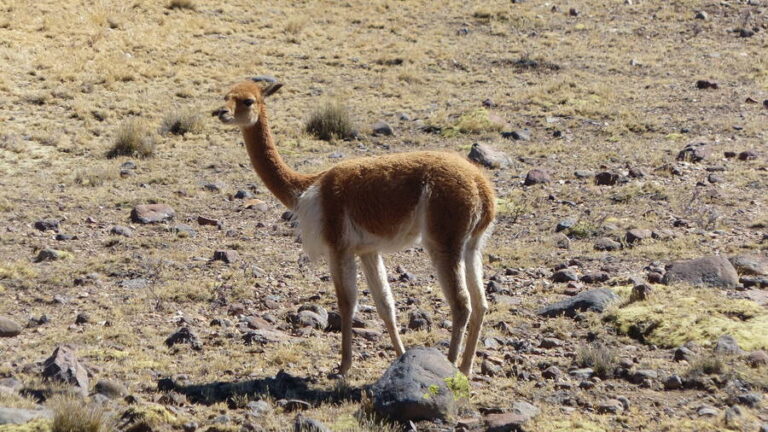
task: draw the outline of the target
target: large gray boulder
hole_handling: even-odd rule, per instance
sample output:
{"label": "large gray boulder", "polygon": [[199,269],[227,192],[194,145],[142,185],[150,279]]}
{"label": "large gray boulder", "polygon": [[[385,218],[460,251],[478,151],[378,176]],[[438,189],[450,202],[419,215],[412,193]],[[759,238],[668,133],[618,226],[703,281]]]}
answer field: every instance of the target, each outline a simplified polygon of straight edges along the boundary
{"label": "large gray boulder", "polygon": [[393,363],[383,375],[372,387],[372,392],[374,407],[379,414],[390,419],[403,422],[412,421],[441,419],[446,420],[456,416],[456,400],[469,395],[469,382],[444,355],[434,348],[414,347],[409,349]]}
{"label": "large gray boulder", "polygon": [[712,256],[695,259],[682,261],[677,261],[667,265],[666,272],[663,278],[662,282],[667,285],[679,283],[702,287],[735,288],[739,283],[738,275],[734,267],[726,258],[719,256]]}
{"label": "large gray boulder", "polygon": [[730,257],[729,260],[739,274],[747,275],[768,276],[768,257],[757,255],[739,255]]}
{"label": "large gray boulder", "polygon": [[538,314],[547,317],[554,317],[562,315],[573,317],[579,312],[586,311],[592,311],[602,313],[608,305],[620,297],[609,289],[601,288],[582,292],[577,295],[555,303],[546,306],[539,310]]}
{"label": "large gray boulder", "polygon": [[87,395],[89,387],[88,374],[86,369],[78,360],[73,349],[65,345],[56,348],[51,356],[44,361],[43,377],[47,379],[71,385],[78,388],[81,393]]}
{"label": "large gray boulder", "polygon": [[52,411],[45,409],[28,409],[12,408],[0,407],[0,425],[17,424],[23,424],[39,418],[52,419],[53,415]]}

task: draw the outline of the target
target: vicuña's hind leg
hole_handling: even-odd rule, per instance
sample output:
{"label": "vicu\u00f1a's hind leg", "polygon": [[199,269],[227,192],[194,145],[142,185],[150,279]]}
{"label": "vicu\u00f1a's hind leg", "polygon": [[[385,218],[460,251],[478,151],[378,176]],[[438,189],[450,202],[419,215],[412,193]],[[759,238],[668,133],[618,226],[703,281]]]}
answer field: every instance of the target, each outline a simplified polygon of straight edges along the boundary
{"label": "vicu\u00f1a's hind leg", "polygon": [[448,355],[448,360],[455,364],[457,359],[471,311],[471,305],[466,283],[464,263],[460,251],[447,250],[437,245],[428,245],[427,248],[436,269],[439,283],[451,310],[452,318],[452,332]]}
{"label": "vicu\u00f1a's hind leg", "polygon": [[464,259],[466,267],[466,282],[470,297],[472,310],[468,327],[466,345],[464,350],[460,367],[461,372],[468,376],[471,375],[474,358],[480,333],[488,306],[482,282],[482,256],[480,248],[480,236],[477,236],[468,243],[464,253]]}
{"label": "vicu\u00f1a's hind leg", "polygon": [[361,255],[360,257],[364,273],[366,277],[370,291],[376,305],[377,312],[384,322],[392,342],[394,348],[398,356],[404,354],[404,347],[401,341],[396,324],[396,312],[394,300],[387,280],[386,271],[381,256],[375,253]]}
{"label": "vicu\u00f1a's hind leg", "polygon": [[355,258],[353,254],[345,252],[331,253],[329,259],[331,273],[336,293],[342,327],[342,357],[339,371],[341,375],[346,375],[350,368],[352,363],[352,323],[357,305],[356,274]]}

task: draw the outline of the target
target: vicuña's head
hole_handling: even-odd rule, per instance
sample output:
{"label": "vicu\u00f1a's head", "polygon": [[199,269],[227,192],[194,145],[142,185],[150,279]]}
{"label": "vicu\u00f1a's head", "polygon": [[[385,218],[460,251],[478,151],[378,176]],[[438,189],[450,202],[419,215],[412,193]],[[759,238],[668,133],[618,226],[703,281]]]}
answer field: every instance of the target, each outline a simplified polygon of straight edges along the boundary
{"label": "vicu\u00f1a's head", "polygon": [[225,104],[220,108],[212,112],[212,115],[216,116],[225,124],[229,124],[243,127],[255,124],[259,119],[259,107],[264,103],[264,99],[278,91],[283,85],[270,76],[258,76],[249,80],[239,83],[232,87],[225,97]]}

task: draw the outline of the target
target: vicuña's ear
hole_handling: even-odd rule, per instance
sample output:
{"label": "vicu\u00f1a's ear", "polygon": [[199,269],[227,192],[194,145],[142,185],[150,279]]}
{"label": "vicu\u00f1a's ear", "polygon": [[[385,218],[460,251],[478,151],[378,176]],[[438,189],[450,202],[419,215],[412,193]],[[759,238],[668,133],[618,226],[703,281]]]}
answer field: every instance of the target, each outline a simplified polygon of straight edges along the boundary
{"label": "vicu\u00f1a's ear", "polygon": [[277,92],[283,85],[284,84],[277,82],[273,82],[275,83],[271,83],[265,87],[262,91],[262,93],[263,97],[267,97]]}

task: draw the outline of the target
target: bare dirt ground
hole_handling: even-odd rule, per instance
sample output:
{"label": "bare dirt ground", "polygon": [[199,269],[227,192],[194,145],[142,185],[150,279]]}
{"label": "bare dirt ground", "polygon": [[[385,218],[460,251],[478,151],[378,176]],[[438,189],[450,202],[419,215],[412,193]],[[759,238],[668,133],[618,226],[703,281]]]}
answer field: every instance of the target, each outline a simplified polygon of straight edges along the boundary
{"label": "bare dirt ground", "polygon": [[[627,300],[631,286],[672,260],[714,255],[766,255],[768,226],[768,11],[767,1],[629,0],[552,2],[462,1],[279,2],[149,1],[0,1],[0,314],[26,326],[20,336],[0,339],[0,377],[13,377],[29,389],[45,389],[40,365],[58,345],[70,344],[91,375],[91,386],[101,379],[123,384],[132,398],[88,401],[104,404],[129,429],[139,410],[150,430],[172,430],[195,422],[200,430],[288,430],[296,413],[268,396],[269,413],[257,416],[245,405],[265,394],[242,394],[207,404],[157,386],[166,376],[187,384],[266,381],[282,370],[308,384],[312,407],[304,413],[337,430],[379,430],[385,427],[359,416],[368,404],[359,389],[375,381],[395,357],[360,277],[361,313],[369,332],[356,337],[354,371],[345,384],[328,378],[339,362],[339,333],[298,327],[289,322],[300,306],[314,303],[335,311],[335,300],[325,266],[307,263],[281,204],[271,196],[250,167],[239,132],[207,117],[231,84],[257,74],[275,75],[286,87],[268,101],[273,131],[287,163],[304,172],[323,169],[342,159],[424,149],[467,152],[473,143],[485,143],[509,155],[510,166],[487,171],[499,195],[500,214],[484,258],[491,304],[465,416],[482,422],[483,413],[508,410],[513,401],[527,400],[542,410],[524,430],[559,431],[757,430],[768,422],[766,366],[753,368],[739,356],[724,356],[714,369],[700,366],[723,331],[695,331],[713,307],[750,295],[749,316],[733,314],[738,322],[765,315],[766,291],[655,286],[657,313],[690,318],[689,333],[644,343],[623,334],[610,317],[622,315],[617,305],[604,316],[588,313],[576,318],[539,318],[538,308],[582,290],[609,286]],[[446,347],[450,318],[424,252],[417,248],[386,257],[406,344]],[[155,132],[167,121],[189,112],[201,114],[200,127],[182,136],[158,132],[153,156],[107,158],[123,123],[140,118]],[[310,113],[332,100],[349,107],[360,133],[355,140],[317,141],[302,130]],[[588,380],[569,375],[590,346],[604,350],[622,372]],[[174,221],[152,225],[132,223],[130,209],[146,202],[168,204],[177,211]],[[553,283],[553,269],[564,263],[580,276],[604,270],[609,279],[594,282]],[[167,347],[164,340],[183,325],[200,338],[201,351],[184,344]],[[686,143],[710,143],[711,155],[699,162],[676,160]],[[280,332],[273,342],[245,344],[242,336],[260,325]],[[29,407],[39,393],[0,393],[0,406]],[[407,330],[409,312],[424,309],[434,322],[430,329]],[[755,329],[736,337],[746,352],[768,348]],[[687,389],[664,389],[668,375],[692,376],[706,374]],[[630,248],[623,233],[630,229],[650,229],[658,235]],[[492,125],[456,128],[465,113],[488,115]],[[690,340],[697,360],[673,362],[673,348]],[[546,169],[550,182],[523,187],[527,171]],[[372,136],[371,126],[380,119],[393,126],[395,136]],[[211,260],[216,250],[236,250],[240,259],[228,264]],[[615,185],[596,185],[593,175],[606,170],[620,176]],[[58,233],[74,237],[56,241],[57,231],[35,229],[36,221],[58,220]],[[246,190],[266,205],[249,208],[233,195]],[[619,250],[595,250],[601,236],[622,240]],[[36,262],[40,250],[61,250],[59,260]],[[575,222],[566,239],[554,228],[568,217]],[[451,430],[455,423],[419,424],[419,430]],[[499,133],[528,129],[530,139],[507,139]],[[547,380],[541,373],[557,366],[565,377]],[[129,237],[111,233],[116,224],[133,230]],[[658,375],[635,378],[637,370],[652,370]],[[87,323],[75,324],[77,314],[87,315]],[[702,79],[718,88],[697,88]]]}

